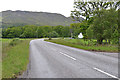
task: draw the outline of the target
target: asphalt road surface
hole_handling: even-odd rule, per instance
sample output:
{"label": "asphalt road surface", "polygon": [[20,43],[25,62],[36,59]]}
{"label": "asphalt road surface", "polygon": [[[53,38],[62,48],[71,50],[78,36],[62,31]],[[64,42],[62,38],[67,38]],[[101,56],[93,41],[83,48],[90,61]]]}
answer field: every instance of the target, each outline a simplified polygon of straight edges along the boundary
{"label": "asphalt road surface", "polygon": [[[22,78],[118,78],[118,62],[117,53],[108,53],[104,54],[95,52],[88,51],[75,48],[70,47],[57,44],[49,42],[47,42],[42,39],[35,39],[37,40],[32,40],[30,43],[30,60],[27,71],[23,73]],[[109,56],[111,55],[117,55],[115,56]],[[106,55],[107,54],[109,55]]]}

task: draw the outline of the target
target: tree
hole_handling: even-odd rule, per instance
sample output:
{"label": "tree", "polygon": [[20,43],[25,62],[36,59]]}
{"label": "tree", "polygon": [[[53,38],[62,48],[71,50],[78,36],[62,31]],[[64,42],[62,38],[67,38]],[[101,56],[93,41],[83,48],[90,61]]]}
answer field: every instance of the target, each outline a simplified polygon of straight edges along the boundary
{"label": "tree", "polygon": [[119,38],[119,34],[117,28],[112,35],[112,43],[114,44],[118,44]]}
{"label": "tree", "polygon": [[26,38],[35,38],[36,37],[36,33],[37,27],[33,25],[28,25],[30,26],[26,25],[28,26],[24,26],[24,32],[23,33]]}
{"label": "tree", "polygon": [[38,38],[42,38],[45,37],[45,31],[42,26],[40,28],[39,26],[37,30],[36,33],[37,31],[37,36]]}
{"label": "tree", "polygon": [[75,0],[74,3],[74,9],[75,7],[74,11],[71,11],[71,14],[72,18],[80,22],[80,17],[83,16],[84,16],[86,20],[91,19],[89,18],[100,13],[97,12],[103,9],[111,8],[118,9],[119,5],[120,7],[119,3],[120,5],[120,1],[109,2],[108,0],[105,1],[101,0],[93,2],[94,1],[90,2],[92,1],[85,2],[84,0]]}
{"label": "tree", "polygon": [[84,37],[85,40],[86,36],[86,30],[89,26],[87,22],[85,21],[81,23],[74,23],[70,25],[70,29],[72,29],[73,37],[76,37],[80,34],[78,33],[82,33]]}
{"label": "tree", "polygon": [[21,27],[9,27],[11,28],[3,29],[3,30],[2,34],[4,38],[15,38],[20,37],[20,36],[22,32]]}
{"label": "tree", "polygon": [[64,26],[62,30],[62,37],[70,37],[70,30],[69,26]]}
{"label": "tree", "polygon": [[8,34],[5,28],[3,29],[2,30],[2,38],[6,38]]}
{"label": "tree", "polygon": [[98,43],[101,44],[102,44],[102,42],[105,38],[107,40],[108,38],[110,44],[110,41],[112,34],[115,30],[115,26],[117,23],[117,13],[115,9],[106,10],[104,9],[100,11],[99,10],[99,15],[96,15],[94,18],[93,25],[93,29],[94,35],[96,38]]}
{"label": "tree", "polygon": [[49,33],[49,38],[55,38],[59,36],[57,32],[55,31],[53,31]]}
{"label": "tree", "polygon": [[11,32],[13,33],[11,33],[14,37],[15,38],[21,37],[20,36],[22,32],[21,27],[13,27],[12,29],[11,27]]}
{"label": "tree", "polygon": [[93,28],[92,30],[93,26],[94,25],[90,25],[86,31],[87,38],[91,40],[91,39],[95,38],[94,37],[93,33],[94,35],[93,30]]}
{"label": "tree", "polygon": [[[74,2],[74,6],[75,10],[70,12],[72,13],[71,14],[72,18],[80,22],[79,19],[81,16],[85,17],[86,21],[87,21],[88,25],[92,25],[93,26],[92,31],[93,29],[94,34],[93,34],[99,44],[102,44],[103,39],[108,39],[110,43],[112,33],[114,32],[114,28],[113,30],[115,23],[116,25],[116,19],[117,21],[116,14],[117,16],[116,12],[118,9],[120,5],[119,6],[120,2],[120,1],[117,1],[111,2],[107,0],[106,1],[100,0],[96,2],[92,2],[90,1],[86,2],[83,0],[75,0]],[[87,35],[89,32],[90,31],[91,31],[88,27]],[[92,16],[93,18],[93,19],[91,18]]]}
{"label": "tree", "polygon": [[45,32],[44,38],[45,37],[49,37],[49,34],[52,30],[52,26],[43,26],[43,28]]}
{"label": "tree", "polygon": [[52,29],[55,31],[59,34],[60,37],[62,37],[62,34],[64,33],[62,33],[64,26],[60,25],[56,26]]}

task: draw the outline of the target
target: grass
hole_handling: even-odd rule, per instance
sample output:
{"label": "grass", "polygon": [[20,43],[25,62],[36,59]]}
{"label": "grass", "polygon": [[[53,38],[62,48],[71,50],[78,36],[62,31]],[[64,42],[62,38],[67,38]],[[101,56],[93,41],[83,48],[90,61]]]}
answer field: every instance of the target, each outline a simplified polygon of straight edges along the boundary
{"label": "grass", "polygon": [[19,75],[25,70],[26,70],[28,62],[29,62],[29,43],[31,39],[29,39],[19,40],[14,43],[12,43],[16,45],[11,45],[12,42],[15,42],[11,39],[2,39],[2,46],[3,44],[2,49],[2,78],[13,78]]}
{"label": "grass", "polygon": [[55,43],[64,45],[77,48],[86,50],[95,51],[108,52],[118,52],[118,46],[116,45],[111,45],[105,44],[107,45],[103,44],[105,45],[98,45],[96,44],[96,40],[89,41],[85,41],[82,39],[57,39],[47,40],[48,39],[44,40],[47,41]]}
{"label": "grass", "polygon": [[13,39],[2,39],[2,42],[9,42]]}

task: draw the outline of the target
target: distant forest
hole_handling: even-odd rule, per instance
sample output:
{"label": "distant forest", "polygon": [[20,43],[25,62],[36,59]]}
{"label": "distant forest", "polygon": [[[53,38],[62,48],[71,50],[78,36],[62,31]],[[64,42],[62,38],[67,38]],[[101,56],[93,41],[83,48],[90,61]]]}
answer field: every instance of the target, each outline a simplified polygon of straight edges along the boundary
{"label": "distant forest", "polygon": [[70,35],[70,29],[69,31],[70,27],[68,26],[60,26],[62,25],[56,26],[41,26],[29,25],[25,25],[27,26],[14,27],[4,28],[2,31],[2,37],[5,38],[37,38],[52,37],[69,37]]}

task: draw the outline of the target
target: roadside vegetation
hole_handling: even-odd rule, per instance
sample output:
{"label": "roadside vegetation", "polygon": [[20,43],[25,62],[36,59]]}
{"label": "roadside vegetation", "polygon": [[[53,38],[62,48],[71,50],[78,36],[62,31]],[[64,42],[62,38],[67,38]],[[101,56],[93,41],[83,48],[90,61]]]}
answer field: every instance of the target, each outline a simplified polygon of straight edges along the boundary
{"label": "roadside vegetation", "polygon": [[22,40],[18,38],[14,38],[16,39],[2,39],[2,46],[3,44],[2,49],[2,78],[14,78],[21,74],[22,72],[26,70],[28,62],[29,62],[29,45],[30,39],[27,40],[23,39]]}
{"label": "roadside vegetation", "polygon": [[[118,27],[120,24],[118,23],[119,21],[118,15],[120,15],[120,10],[118,9],[120,1],[116,2],[86,2],[77,0],[75,1],[74,2],[74,11],[71,11],[71,16],[75,21],[79,21],[81,23],[75,23],[71,24],[69,28],[70,28],[71,38],[73,39],[61,39],[51,40],[53,39],[45,40],[52,42],[65,45],[82,49],[94,51],[101,51],[114,52],[118,52],[119,38],[120,38],[119,31],[120,31]],[[84,35],[83,39],[78,39],[78,34],[81,33]],[[79,18],[81,17],[79,16],[84,16],[85,18],[86,19],[81,22]],[[114,5],[115,4],[117,5]]]}
{"label": "roadside vegetation", "polygon": [[104,45],[97,44],[97,40],[88,41],[90,40],[83,41],[85,40],[83,39],[54,39],[50,40],[46,39],[44,40],[47,41],[55,43],[64,45],[77,48],[91,51],[95,51],[106,52],[118,52],[118,45],[102,44]]}

